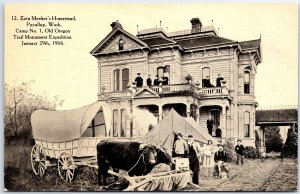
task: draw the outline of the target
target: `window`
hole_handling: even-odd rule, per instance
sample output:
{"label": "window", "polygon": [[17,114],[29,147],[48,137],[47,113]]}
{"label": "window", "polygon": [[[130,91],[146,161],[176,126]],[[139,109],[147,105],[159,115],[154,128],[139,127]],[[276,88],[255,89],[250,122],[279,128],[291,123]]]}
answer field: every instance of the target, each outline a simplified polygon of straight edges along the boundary
{"label": "window", "polygon": [[119,40],[119,50],[123,50],[124,48],[124,42],[122,38]]}
{"label": "window", "polygon": [[125,137],[126,135],[126,120],[127,110],[126,109],[122,109],[121,112],[121,137]]}
{"label": "window", "polygon": [[118,110],[113,110],[113,137],[118,137]]}
{"label": "window", "polygon": [[160,77],[158,78],[163,77],[164,73],[169,79],[170,71],[170,67],[171,66],[167,65],[163,67],[158,67],[157,70],[157,75]]}
{"label": "window", "polygon": [[245,112],[244,115],[244,137],[250,137],[250,114],[249,112]]}
{"label": "window", "polygon": [[250,72],[246,71],[244,73],[244,94],[250,94]]}
{"label": "window", "polygon": [[127,86],[129,82],[129,69],[127,68],[123,68],[125,69],[117,69],[113,71],[113,78],[114,86],[113,90],[116,91],[123,91],[127,89]]}
{"label": "window", "polygon": [[129,69],[125,68],[127,69],[122,69],[122,90],[126,90],[127,88],[128,82],[129,84]]}
{"label": "window", "polygon": [[210,81],[210,68],[209,67],[205,67],[203,68],[202,69],[202,87],[207,87],[207,84],[209,84],[205,82],[207,82],[206,78],[208,77]]}
{"label": "window", "polygon": [[114,71],[114,91],[119,91],[120,89],[120,71],[121,70],[117,69],[115,70]]}

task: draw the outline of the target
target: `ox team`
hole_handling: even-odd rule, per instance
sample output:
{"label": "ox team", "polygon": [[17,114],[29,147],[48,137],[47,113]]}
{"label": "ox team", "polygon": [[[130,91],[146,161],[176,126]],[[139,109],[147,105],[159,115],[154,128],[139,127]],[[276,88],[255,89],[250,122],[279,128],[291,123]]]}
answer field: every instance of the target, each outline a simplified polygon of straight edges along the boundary
{"label": "ox team", "polygon": [[[119,169],[126,170],[129,176],[141,176],[150,173],[153,168],[159,164],[163,164],[168,165],[170,170],[175,168],[174,163],[170,155],[162,149],[149,144],[145,145],[137,142],[120,142],[109,140],[104,140],[97,144],[97,148],[98,172],[98,181],[99,185],[107,185],[107,178],[109,167],[112,167],[116,173]],[[201,156],[201,147],[198,142],[195,141],[192,135],[188,135],[187,142],[183,137],[181,133],[177,134],[177,139],[174,144],[173,155],[177,156],[174,158],[188,158],[189,163],[189,167],[192,172],[192,182],[195,184],[199,184],[199,179],[200,163],[199,159]]]}

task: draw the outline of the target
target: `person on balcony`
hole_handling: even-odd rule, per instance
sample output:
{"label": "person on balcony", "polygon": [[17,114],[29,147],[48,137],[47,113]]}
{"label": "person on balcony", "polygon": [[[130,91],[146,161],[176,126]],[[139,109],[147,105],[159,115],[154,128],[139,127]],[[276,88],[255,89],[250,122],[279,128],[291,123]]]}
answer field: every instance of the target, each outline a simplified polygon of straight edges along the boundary
{"label": "person on balcony", "polygon": [[225,79],[222,77],[221,78],[221,74],[218,74],[218,78],[216,80],[216,87],[221,87],[221,81]]}
{"label": "person on balcony", "polygon": [[164,73],[162,77],[162,85],[168,85],[169,80],[168,76]]}
{"label": "person on balcony", "polygon": [[147,80],[146,80],[148,88],[149,87],[153,86],[152,85],[152,82],[151,75],[149,73]]}
{"label": "person on balcony", "polygon": [[215,86],[211,84],[209,76],[207,76],[206,79],[203,79],[203,87],[206,88],[210,88]]}
{"label": "person on balcony", "polygon": [[155,86],[159,86],[159,76],[157,74],[156,77],[154,80],[153,86],[154,85]]}
{"label": "person on balcony", "polygon": [[174,144],[175,153],[177,157],[183,157],[181,158],[185,157],[186,154],[188,150],[187,142],[183,139],[183,137],[181,133],[178,133],[177,138],[177,139]]}
{"label": "person on balcony", "polygon": [[140,73],[137,73],[137,77],[135,78],[136,86],[137,87],[142,87],[143,85],[143,78],[142,78]]}
{"label": "person on balcony", "polygon": [[214,122],[213,121],[210,115],[209,118],[207,121],[207,126],[208,132],[212,137],[212,131]]}
{"label": "person on balcony", "polygon": [[216,137],[221,138],[222,136],[222,131],[219,126],[219,124],[216,130]]}

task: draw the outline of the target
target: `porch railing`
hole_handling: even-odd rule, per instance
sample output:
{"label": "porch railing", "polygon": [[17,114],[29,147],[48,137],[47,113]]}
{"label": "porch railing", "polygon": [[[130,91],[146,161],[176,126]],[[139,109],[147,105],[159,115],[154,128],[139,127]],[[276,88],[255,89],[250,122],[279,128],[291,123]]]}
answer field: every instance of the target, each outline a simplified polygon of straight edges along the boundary
{"label": "porch railing", "polygon": [[[202,88],[198,88],[190,84],[173,84],[171,85],[153,86],[149,88],[159,94],[170,94],[174,93],[188,92],[190,91],[203,97],[210,96],[225,95],[229,95],[229,91],[226,87],[222,87]],[[145,86],[143,87],[134,88],[135,92],[133,93],[129,91],[124,91],[108,92],[103,94],[99,94],[100,97],[105,99],[113,97],[131,97],[131,96],[145,88]]]}

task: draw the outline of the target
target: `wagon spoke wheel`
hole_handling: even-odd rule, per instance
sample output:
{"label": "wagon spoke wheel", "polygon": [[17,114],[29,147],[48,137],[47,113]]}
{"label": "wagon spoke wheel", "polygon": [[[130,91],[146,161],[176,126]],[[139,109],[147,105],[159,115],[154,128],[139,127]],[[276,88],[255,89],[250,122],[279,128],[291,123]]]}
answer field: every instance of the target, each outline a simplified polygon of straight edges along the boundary
{"label": "wagon spoke wheel", "polygon": [[45,173],[47,167],[46,166],[46,157],[44,148],[40,145],[36,144],[37,145],[34,145],[31,151],[31,163],[33,171],[35,175],[39,175],[42,178]]}
{"label": "wagon spoke wheel", "polygon": [[71,182],[73,180],[74,176],[74,174],[76,167],[73,159],[68,153],[64,152],[60,154],[58,158],[58,171],[60,178],[67,182]]}

